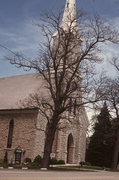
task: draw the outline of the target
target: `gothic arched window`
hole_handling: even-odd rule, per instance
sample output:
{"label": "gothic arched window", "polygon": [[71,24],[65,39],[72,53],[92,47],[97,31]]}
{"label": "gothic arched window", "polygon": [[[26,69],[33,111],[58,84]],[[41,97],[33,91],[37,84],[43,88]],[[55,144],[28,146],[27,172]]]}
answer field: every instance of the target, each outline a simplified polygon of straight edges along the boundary
{"label": "gothic arched window", "polygon": [[14,120],[12,119],[11,121],[10,119],[9,126],[8,138],[7,143],[7,148],[11,148],[12,144],[13,135],[14,125]]}
{"label": "gothic arched window", "polygon": [[76,115],[76,111],[77,103],[76,99],[74,99],[74,115]]}
{"label": "gothic arched window", "polygon": [[73,91],[75,91],[77,88],[77,83],[74,81],[72,81],[70,86],[70,90]]}
{"label": "gothic arched window", "polygon": [[71,98],[70,96],[69,103],[69,113],[73,115],[76,115],[76,111],[77,103],[75,98]]}
{"label": "gothic arched window", "polygon": [[67,2],[67,9],[69,6],[69,2]]}
{"label": "gothic arched window", "polygon": [[73,102],[71,97],[70,96],[69,103],[69,111],[71,115],[72,109]]}

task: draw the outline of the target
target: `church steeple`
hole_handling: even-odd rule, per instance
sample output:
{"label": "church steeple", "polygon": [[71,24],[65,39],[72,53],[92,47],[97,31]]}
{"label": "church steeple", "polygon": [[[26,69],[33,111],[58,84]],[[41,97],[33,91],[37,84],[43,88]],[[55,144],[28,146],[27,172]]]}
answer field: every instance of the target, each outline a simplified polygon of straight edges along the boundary
{"label": "church steeple", "polygon": [[66,3],[63,16],[61,25],[64,30],[68,30],[71,25],[72,29],[76,27],[76,0],[66,0]]}

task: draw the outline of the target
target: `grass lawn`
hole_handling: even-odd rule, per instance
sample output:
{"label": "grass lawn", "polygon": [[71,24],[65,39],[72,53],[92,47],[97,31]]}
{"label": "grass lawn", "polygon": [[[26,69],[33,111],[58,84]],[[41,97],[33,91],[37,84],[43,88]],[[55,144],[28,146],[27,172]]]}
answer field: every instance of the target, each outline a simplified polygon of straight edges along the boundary
{"label": "grass lawn", "polygon": [[[85,167],[75,166],[57,166],[55,167],[49,167],[49,170],[53,170],[62,171],[87,171],[85,172],[89,171],[87,172],[92,172],[97,169],[89,168],[89,169]],[[97,170],[99,170],[98,168]]]}

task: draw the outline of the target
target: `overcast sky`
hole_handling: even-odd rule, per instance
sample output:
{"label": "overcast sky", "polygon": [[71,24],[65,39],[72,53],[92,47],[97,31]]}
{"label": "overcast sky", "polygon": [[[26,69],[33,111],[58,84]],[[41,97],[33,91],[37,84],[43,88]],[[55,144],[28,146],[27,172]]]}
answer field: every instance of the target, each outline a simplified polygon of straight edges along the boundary
{"label": "overcast sky", "polygon": [[[36,57],[38,52],[38,45],[41,39],[40,33],[37,27],[33,25],[33,22],[38,21],[41,13],[47,11],[51,9],[55,9],[64,7],[65,3],[66,0],[0,0],[0,42],[3,46],[7,47],[13,51],[18,52],[18,51],[23,53],[28,57]],[[77,0],[77,7],[79,7],[83,9],[90,14],[97,13],[101,16],[107,21],[110,21],[118,30],[119,28],[119,0]],[[5,60],[5,56],[10,56],[11,54],[6,50],[1,47],[0,48],[0,77],[12,76],[13,75],[25,74],[26,72],[23,71],[10,64]],[[114,55],[118,55],[119,57],[119,46],[109,46],[104,50],[105,52],[104,56],[110,57]],[[104,66],[107,67],[111,68],[107,62],[105,60]]]}

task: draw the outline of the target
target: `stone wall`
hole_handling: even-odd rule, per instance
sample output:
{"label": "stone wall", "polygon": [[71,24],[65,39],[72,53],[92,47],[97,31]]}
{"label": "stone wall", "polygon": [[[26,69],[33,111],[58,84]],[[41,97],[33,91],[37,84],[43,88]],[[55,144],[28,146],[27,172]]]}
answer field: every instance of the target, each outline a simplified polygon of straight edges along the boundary
{"label": "stone wall", "polygon": [[[9,156],[12,160],[13,153],[15,149],[19,146],[26,151],[25,156],[31,158],[32,160],[38,155],[44,156],[43,155],[44,146],[45,134],[46,120],[42,117],[38,111],[39,110],[8,110],[10,111],[6,111],[0,112],[0,159],[3,159],[5,154],[5,150],[7,147],[7,143],[9,127],[9,123],[11,119],[14,119],[14,126],[13,137],[12,146],[10,149],[6,149],[9,151]],[[70,117],[72,118],[68,120],[61,120],[61,126],[67,128],[62,128],[56,132],[55,138],[52,149],[52,153],[54,153],[56,158],[61,159],[65,161],[65,163],[74,163],[78,164],[80,161],[84,161],[85,159],[85,155],[86,135],[87,127],[88,123],[85,111],[82,111],[74,117]],[[70,141],[68,146],[68,140],[70,136]]]}
{"label": "stone wall", "polygon": [[[65,163],[79,164],[79,162],[84,161],[85,161],[85,156],[86,138],[86,134],[88,125],[88,121],[86,113],[84,108],[77,112],[77,115],[74,117],[68,117],[71,119],[63,120],[61,126],[61,127],[66,126],[66,128],[61,129],[56,133],[54,142],[52,150],[55,155],[57,159],[61,159],[65,161]],[[70,143],[68,148],[68,139],[70,135],[71,136]],[[68,154],[69,152],[69,156]]]}
{"label": "stone wall", "polygon": [[46,123],[47,123],[46,119],[41,116],[40,112],[39,111],[37,118],[36,128],[35,135],[34,147],[32,147],[33,149],[33,157],[37,157],[35,156],[40,155],[42,158],[43,156],[44,147],[45,135]]}
{"label": "stone wall", "polygon": [[25,156],[26,157],[34,158],[33,157],[33,151],[35,135],[35,127],[37,116],[37,112],[29,110],[30,111],[24,111],[20,110],[16,111],[14,110],[12,111],[4,111],[2,114],[0,111],[0,159],[2,159],[4,158],[5,150],[7,147],[7,143],[9,128],[9,123],[12,118],[14,121],[14,127],[13,134],[12,147],[8,150],[11,151],[15,151],[13,150],[19,146],[26,151]]}

